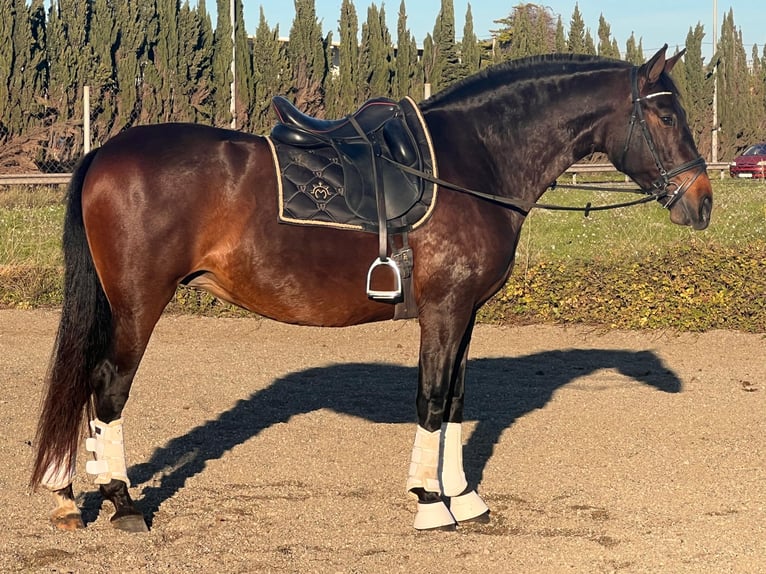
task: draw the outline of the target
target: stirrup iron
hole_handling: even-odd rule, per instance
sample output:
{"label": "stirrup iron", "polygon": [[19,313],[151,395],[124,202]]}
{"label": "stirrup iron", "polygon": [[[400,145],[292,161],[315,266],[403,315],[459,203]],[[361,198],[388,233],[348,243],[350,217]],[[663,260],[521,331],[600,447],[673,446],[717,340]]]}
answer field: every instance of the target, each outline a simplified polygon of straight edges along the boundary
{"label": "stirrup iron", "polygon": [[[400,268],[392,258],[388,258],[384,259],[379,256],[371,265],[368,271],[367,277],[366,290],[368,298],[377,301],[390,303],[394,303],[402,299],[402,280]],[[371,288],[371,282],[374,269],[381,266],[387,266],[393,270],[396,281],[394,290],[375,290]]]}

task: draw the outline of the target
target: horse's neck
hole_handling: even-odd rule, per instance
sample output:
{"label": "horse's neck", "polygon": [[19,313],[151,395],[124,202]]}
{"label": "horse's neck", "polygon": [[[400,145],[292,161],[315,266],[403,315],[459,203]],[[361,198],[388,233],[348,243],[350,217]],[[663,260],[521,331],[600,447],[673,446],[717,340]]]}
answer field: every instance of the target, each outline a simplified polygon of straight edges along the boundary
{"label": "horse's neck", "polygon": [[[437,112],[438,121],[434,122],[442,137],[448,136],[452,145],[464,145],[468,157],[474,158],[474,166],[460,165],[460,171],[468,171],[473,182],[480,181],[483,185],[505,187],[504,195],[536,201],[556,178],[575,162],[595,151],[604,151],[603,127],[614,110],[606,87],[596,88],[596,92],[602,89],[604,94],[590,93],[585,97],[575,89],[554,89],[542,83],[536,87],[538,98],[526,97],[524,90],[503,94],[501,89],[496,97],[486,97],[481,104],[467,111],[459,111],[458,105],[451,110],[446,108]],[[481,161],[475,161],[480,153]]]}
{"label": "horse's neck", "polygon": [[506,125],[510,125],[508,142],[510,154],[519,153],[533,166],[520,172],[526,177],[526,181],[517,182],[534,190],[534,201],[570,166],[591,153],[605,150],[604,131],[603,127],[614,110],[608,98],[590,97],[584,98],[565,91],[562,95],[541,103],[520,102],[521,112],[510,112]]}

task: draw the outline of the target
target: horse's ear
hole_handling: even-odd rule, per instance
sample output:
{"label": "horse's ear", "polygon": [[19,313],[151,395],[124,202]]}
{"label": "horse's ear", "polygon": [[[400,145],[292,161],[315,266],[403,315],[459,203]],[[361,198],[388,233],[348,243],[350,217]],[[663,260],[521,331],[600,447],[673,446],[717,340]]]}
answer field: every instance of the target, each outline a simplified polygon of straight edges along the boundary
{"label": "horse's ear", "polygon": [[673,68],[680,59],[685,53],[686,49],[684,49],[677,53],[673,56],[667,59],[665,63],[664,71],[669,74]]}
{"label": "horse's ear", "polygon": [[662,72],[665,71],[666,61],[666,56],[667,44],[664,44],[662,48],[648,61],[639,68],[639,78],[643,78],[645,80],[644,84],[653,84],[657,82]]}

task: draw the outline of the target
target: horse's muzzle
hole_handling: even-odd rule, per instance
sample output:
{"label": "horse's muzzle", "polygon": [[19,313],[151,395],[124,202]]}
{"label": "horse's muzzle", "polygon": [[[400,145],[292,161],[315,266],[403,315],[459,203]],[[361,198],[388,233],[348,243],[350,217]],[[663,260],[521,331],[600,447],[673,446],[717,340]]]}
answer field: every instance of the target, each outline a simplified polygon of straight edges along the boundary
{"label": "horse's muzzle", "polygon": [[712,185],[706,172],[703,167],[702,172],[696,175],[689,185],[680,184],[685,190],[673,201],[665,205],[670,210],[670,218],[673,223],[690,226],[697,230],[702,230],[708,227],[710,222],[713,203]]}

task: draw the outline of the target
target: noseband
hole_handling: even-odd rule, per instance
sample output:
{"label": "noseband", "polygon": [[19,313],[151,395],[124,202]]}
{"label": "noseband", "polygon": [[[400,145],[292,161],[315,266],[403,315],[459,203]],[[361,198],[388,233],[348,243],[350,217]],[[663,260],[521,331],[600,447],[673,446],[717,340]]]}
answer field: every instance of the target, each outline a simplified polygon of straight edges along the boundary
{"label": "noseband", "polygon": [[[657,167],[660,175],[652,184],[651,188],[643,190],[661,202],[664,207],[669,209],[676,203],[706,169],[706,164],[704,158],[700,156],[668,171],[663,165],[658,153],[652,136],[646,123],[641,102],[663,95],[673,95],[673,92],[667,91],[653,93],[642,97],[639,96],[637,72],[638,68],[634,66],[631,70],[631,80],[633,111],[630,119],[628,133],[622,155],[621,164],[624,164],[636,123],[640,126],[642,134]],[[678,175],[693,170],[692,174],[679,185],[671,180]]]}

